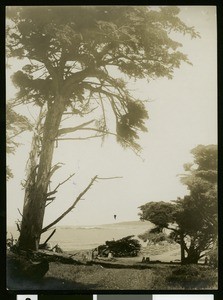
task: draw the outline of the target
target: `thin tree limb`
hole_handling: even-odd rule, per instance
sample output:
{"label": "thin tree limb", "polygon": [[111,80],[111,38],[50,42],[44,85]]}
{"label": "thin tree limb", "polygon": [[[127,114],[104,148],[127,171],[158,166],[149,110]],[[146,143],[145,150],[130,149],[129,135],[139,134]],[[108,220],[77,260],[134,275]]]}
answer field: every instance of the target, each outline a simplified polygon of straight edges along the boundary
{"label": "thin tree limb", "polygon": [[57,164],[53,166],[49,173],[48,178],[51,178],[54,173],[60,168],[62,168],[60,167],[64,164],[62,163],[57,163]]}
{"label": "thin tree limb", "polygon": [[[80,111],[79,109],[79,111],[77,110],[80,116],[81,115],[82,116],[90,114],[92,112],[98,108],[98,106],[93,108],[87,112],[83,112],[84,109]],[[74,114],[74,112],[66,112],[62,114],[65,115],[69,115],[73,116]],[[69,118],[64,119],[63,121],[67,119]]]}
{"label": "thin tree limb", "polygon": [[97,176],[94,176],[88,185],[78,196],[70,207],[56,219],[44,228],[42,229],[41,234],[45,232],[50,228],[56,224],[62,219],[70,212],[74,209],[76,205],[80,200],[84,200],[82,198],[91,187],[96,180],[99,179],[110,179],[123,178],[121,177],[114,177],[100,178],[96,175]]}
{"label": "thin tree limb", "polygon": [[[135,154],[143,160],[141,156],[139,154],[132,146],[130,142],[129,142],[125,139],[119,135],[115,133],[110,132],[110,131],[98,129],[97,128],[85,127],[81,128],[83,127],[76,129],[78,130],[84,130],[95,131],[103,134],[104,135],[112,135],[121,139],[126,143]],[[87,138],[59,138],[56,140],[78,140],[85,139]],[[94,137],[98,137],[100,136],[96,136]],[[70,132],[72,132],[71,130]]]}
{"label": "thin tree limb", "polygon": [[106,118],[105,110],[103,101],[101,95],[101,93],[99,93],[99,96],[102,109],[103,115],[103,117],[106,130],[107,129]]}
{"label": "thin tree limb", "polygon": [[117,176],[113,177],[97,177],[98,180],[104,180],[115,179],[119,179],[124,177],[121,176]]}
{"label": "thin tree limb", "polygon": [[[54,191],[50,192],[51,194],[59,188],[59,187],[65,183],[76,174],[74,173],[72,174],[62,182],[58,184],[54,190]],[[48,194],[49,196],[49,193]]]}
{"label": "thin tree limb", "polygon": [[46,201],[51,201],[52,203],[53,199],[54,201],[56,197],[49,197],[51,198],[47,198]]}
{"label": "thin tree limb", "polygon": [[21,231],[21,229],[18,223],[16,222],[17,229],[20,233]]}
{"label": "thin tree limb", "polygon": [[9,141],[15,137],[19,135],[23,132],[27,130],[26,129],[22,129],[22,130],[15,134],[7,138],[8,142]]}
{"label": "thin tree limb", "polygon": [[89,121],[75,127],[73,127],[63,128],[58,131],[58,136],[60,135],[69,133],[74,132],[83,128],[83,127],[88,125],[95,121],[94,119],[90,121]]}
{"label": "thin tree limb", "polygon": [[130,142],[129,142],[125,139],[116,133],[113,133],[109,131],[105,130],[97,129],[98,128],[84,127],[86,128],[81,128],[77,130],[83,130],[96,131],[100,133],[111,135],[119,138],[123,140],[130,148],[136,155],[142,159],[142,158],[139,154],[132,146]]}
{"label": "thin tree limb", "polygon": [[41,246],[45,246],[51,237],[55,234],[56,230],[55,228],[53,231],[45,241],[42,245],[41,243]]}
{"label": "thin tree limb", "polygon": [[54,190],[46,194],[46,201],[50,201],[44,206],[46,207],[52,203],[55,199],[57,197],[48,197],[51,196],[56,193],[57,193],[57,189],[66,182],[72,177],[76,174],[74,173],[72,174],[62,182],[58,184]]}
{"label": "thin tree limb", "polygon": [[53,200],[52,200],[46,204],[45,207],[45,208],[53,202]]}
{"label": "thin tree limb", "polygon": [[65,140],[88,140],[89,139],[102,137],[106,135],[107,134],[103,134],[101,135],[97,135],[85,137],[81,138],[83,137],[73,138],[61,138],[57,139],[58,141]]}
{"label": "thin tree limb", "polygon": [[93,178],[88,185],[83,191],[83,192],[80,193],[72,205],[63,213],[55,220],[48,225],[44,228],[42,229],[41,233],[43,233],[45,232],[50,228],[56,224],[62,219],[71,211],[72,211],[72,210],[80,200],[84,194],[88,191],[93,184],[96,179],[97,179],[97,175],[93,177]]}
{"label": "thin tree limb", "polygon": [[23,215],[19,209],[18,207],[17,209],[18,211],[21,216],[22,218],[23,216]]}
{"label": "thin tree limb", "polygon": [[56,193],[58,191],[53,190],[53,191],[47,193],[46,196],[48,197]]}

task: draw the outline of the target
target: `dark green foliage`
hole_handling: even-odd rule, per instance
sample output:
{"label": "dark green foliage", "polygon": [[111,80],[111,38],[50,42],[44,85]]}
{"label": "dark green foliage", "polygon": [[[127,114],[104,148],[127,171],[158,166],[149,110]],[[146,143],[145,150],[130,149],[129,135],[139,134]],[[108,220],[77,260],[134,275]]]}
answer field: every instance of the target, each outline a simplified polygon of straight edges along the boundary
{"label": "dark green foliage", "polygon": [[217,247],[215,247],[208,252],[209,260],[209,265],[215,268],[218,268],[218,251]]}
{"label": "dark green foliage", "polygon": [[7,29],[7,56],[29,60],[22,70],[13,75],[13,82],[20,89],[17,95],[17,102],[28,103],[32,102],[41,107],[46,102],[50,108],[58,94],[63,97],[68,111],[81,116],[90,112],[92,108],[99,105],[103,110],[103,133],[108,132],[105,111],[103,107],[105,102],[109,104],[116,118],[116,126],[117,140],[123,147],[131,147],[137,152],[141,149],[137,141],[139,131],[147,131],[145,124],[148,114],[142,101],[135,99],[129,93],[124,80],[116,78],[121,73],[135,79],[142,78],[154,78],[163,77],[172,78],[174,69],[180,67],[181,62],[189,62],[188,57],[177,49],[183,45],[170,38],[169,32],[174,31],[184,34],[188,34],[193,38],[199,35],[193,28],[188,27],[179,19],[178,15],[180,10],[176,7],[162,7],[158,10],[154,10],[150,7],[118,6],[31,6],[23,7],[7,7],[7,16],[10,20]]}
{"label": "dark green foliage", "polygon": [[[24,116],[16,112],[13,108],[12,104],[9,102],[6,106],[6,150],[7,154],[14,154],[16,150],[16,149],[20,144],[20,143],[16,141],[16,138],[23,132],[27,130],[31,131],[32,130],[32,126],[29,120]],[[13,177],[13,174],[8,165],[6,174],[7,176],[7,180]]]}
{"label": "dark green foliage", "polygon": [[208,146],[199,145],[190,152],[194,155],[194,164],[188,170],[186,175],[182,177],[182,182],[188,187],[190,194],[182,199],[177,200],[183,207],[183,212],[179,214],[179,225],[191,236],[193,236],[192,242],[193,248],[198,253],[211,247],[215,244],[217,239],[218,221],[217,192],[217,145],[206,145]]}
{"label": "dark green foliage", "polygon": [[[212,274],[210,268],[191,264],[187,265],[181,266],[173,270],[171,275],[167,278],[167,281],[171,284],[178,284],[184,288],[187,289],[192,289],[196,288],[198,289],[207,288],[208,286],[212,286],[216,283],[217,279],[216,274],[212,272]],[[207,272],[211,273],[211,276],[207,276]]]}
{"label": "dark green foliage", "polygon": [[[137,150],[137,144],[133,143],[135,139],[139,139],[139,137],[136,130],[134,129],[139,129],[142,131],[147,132],[147,129],[144,124],[145,124],[144,119],[148,119],[148,113],[146,112],[144,104],[142,102],[138,101],[127,100],[127,104],[126,107],[128,112],[120,117],[120,118],[117,123],[117,127],[118,141],[125,146],[125,141],[123,144],[123,141],[127,140],[132,143],[130,144],[135,144]],[[138,150],[140,149],[139,147]]]}
{"label": "dark green foliage", "polygon": [[[181,179],[183,184],[187,185],[191,192],[196,192],[196,190],[201,189],[203,193],[210,188],[208,187],[215,185],[217,181],[217,157],[218,151],[216,145],[210,145],[204,146],[199,144],[196,148],[192,149],[191,153],[193,154],[194,158],[194,164],[185,164],[184,168],[187,173]],[[204,185],[202,189],[202,184]]]}
{"label": "dark green foliage", "polygon": [[191,151],[195,158],[194,162],[198,165],[197,171],[208,171],[213,170],[215,173],[217,169],[217,155],[218,153],[216,145],[207,145],[205,148],[203,145],[199,145]]}
{"label": "dark green foliage", "polygon": [[[216,243],[217,235],[217,150],[217,146],[213,145],[203,146],[204,145],[199,145],[191,151],[194,156],[194,163],[185,165],[185,171],[189,173],[182,176],[182,182],[187,185],[190,192],[190,194],[169,203],[165,202],[150,202],[140,206],[141,211],[139,215],[142,220],[148,220],[155,224],[156,227],[151,230],[157,233],[162,232],[163,228],[171,229],[170,238],[171,238],[181,245],[182,263],[197,263],[200,258],[204,255],[204,251],[209,250]],[[188,255],[184,258],[184,252]]]}
{"label": "dark green foliage", "polygon": [[141,246],[138,240],[131,238],[134,236],[129,236],[125,237],[116,241],[106,241],[105,245],[102,245],[98,247],[98,252],[100,256],[108,256],[109,252],[111,252],[114,257],[132,257],[137,256],[141,248]]}
{"label": "dark green foliage", "polygon": [[152,228],[154,229],[149,230],[144,233],[139,235],[138,237],[143,240],[145,241],[148,240],[148,243],[158,244],[163,242],[166,241],[170,243],[173,243],[173,240],[165,233],[161,231],[160,233],[160,229],[156,227]]}
{"label": "dark green foliage", "polygon": [[172,204],[172,203],[160,201],[161,202],[152,202],[146,203],[146,204],[139,207],[141,211],[139,215],[141,220],[148,220],[153,223],[161,229],[167,227],[170,222],[174,222],[174,218],[176,210],[176,205]]}
{"label": "dark green foliage", "polygon": [[41,106],[46,102],[46,98],[49,102],[53,99],[55,93],[54,93],[52,85],[52,81],[48,78],[42,79],[38,79],[38,78],[34,80],[32,76],[29,74],[31,74],[36,71],[31,69],[26,65],[23,69],[23,71],[17,71],[12,77],[12,81],[15,86],[19,88],[19,92],[17,94],[17,99],[22,99],[22,100],[24,104],[29,103],[30,103],[30,101],[34,102],[36,105]]}

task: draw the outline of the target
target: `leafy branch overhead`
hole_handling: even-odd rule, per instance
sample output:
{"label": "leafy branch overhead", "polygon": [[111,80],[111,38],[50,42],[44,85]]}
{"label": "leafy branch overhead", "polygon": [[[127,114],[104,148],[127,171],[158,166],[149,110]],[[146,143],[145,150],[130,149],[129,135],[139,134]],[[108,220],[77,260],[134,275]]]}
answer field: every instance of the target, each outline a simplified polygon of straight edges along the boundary
{"label": "leafy branch overhead", "polygon": [[[15,73],[13,77],[13,82],[19,89],[16,99],[16,103],[34,103],[41,106],[47,103],[49,109],[59,101],[58,94],[62,97],[65,104],[64,113],[71,113],[82,116],[95,110],[101,110],[100,129],[105,133],[111,131],[106,121],[108,106],[115,116],[117,140],[124,147],[130,146],[139,152],[140,147],[137,141],[139,131],[147,131],[145,121],[148,116],[144,103],[130,94],[127,86],[128,78],[137,79],[141,78],[154,79],[160,77],[172,78],[174,69],[179,67],[182,61],[189,63],[187,56],[177,49],[182,45],[170,38],[170,32],[179,32],[183,34],[188,34],[193,38],[199,35],[193,28],[188,27],[178,18],[179,8],[175,7],[161,7],[158,11],[148,7],[89,6],[61,7],[40,7],[8,7],[7,14],[11,21],[7,28],[7,50],[8,56],[24,59],[26,63],[22,70]],[[126,82],[121,75],[125,76]]]}
{"label": "leafy branch overhead", "polygon": [[[28,119],[24,116],[16,112],[13,108],[13,107],[12,103],[8,103],[6,106],[6,150],[7,154],[14,154],[16,150],[16,149],[20,144],[20,143],[16,141],[16,138],[25,131],[31,131],[32,129],[32,125]],[[7,180],[13,177],[13,174],[8,165],[7,168]]]}

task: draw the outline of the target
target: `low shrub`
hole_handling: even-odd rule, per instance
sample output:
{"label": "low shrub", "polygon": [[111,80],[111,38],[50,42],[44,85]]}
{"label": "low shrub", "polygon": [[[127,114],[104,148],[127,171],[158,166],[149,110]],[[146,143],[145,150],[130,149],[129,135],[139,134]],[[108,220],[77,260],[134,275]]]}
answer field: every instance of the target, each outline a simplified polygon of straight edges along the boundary
{"label": "low shrub", "polygon": [[172,284],[179,284],[184,288],[186,289],[203,288],[211,287],[217,284],[217,275],[215,271],[214,273],[212,268],[195,265],[191,264],[189,265],[184,265],[177,268],[173,270],[171,275],[167,277],[167,281]]}
{"label": "low shrub", "polygon": [[169,237],[166,233],[160,232],[157,233],[151,232],[151,229],[142,234],[138,235],[139,238],[145,241],[148,240],[148,243],[151,244],[158,244],[163,242],[174,243],[173,239],[169,238]]}
{"label": "low shrub", "polygon": [[111,254],[115,257],[132,257],[137,256],[141,248],[141,246],[138,240],[131,238],[134,236],[128,236],[126,237],[125,237],[116,241],[106,241],[105,245],[102,245],[98,247],[98,254],[101,256],[108,256],[109,253],[113,253]]}
{"label": "low shrub", "polygon": [[209,258],[209,265],[215,268],[219,267],[218,266],[218,251],[216,247],[215,249],[213,249],[208,252]]}

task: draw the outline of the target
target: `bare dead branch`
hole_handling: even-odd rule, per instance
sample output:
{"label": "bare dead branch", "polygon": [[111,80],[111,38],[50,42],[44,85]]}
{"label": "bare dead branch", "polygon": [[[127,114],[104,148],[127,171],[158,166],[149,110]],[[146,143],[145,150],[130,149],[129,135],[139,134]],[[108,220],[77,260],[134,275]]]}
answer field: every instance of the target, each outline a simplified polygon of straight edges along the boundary
{"label": "bare dead branch", "polygon": [[70,259],[71,258],[77,255],[79,253],[75,253],[73,254],[69,254]]}
{"label": "bare dead branch", "polygon": [[20,233],[21,231],[21,229],[19,224],[18,223],[17,221],[16,223],[17,229]]}
{"label": "bare dead branch", "polygon": [[22,130],[15,134],[7,138],[8,141],[12,140],[13,138],[19,135],[23,132],[27,130],[26,129],[22,129]]}
{"label": "bare dead branch", "polygon": [[106,119],[106,117],[104,105],[102,98],[101,93],[99,93],[99,96],[102,109],[103,115],[103,119],[105,124],[105,128],[107,128]]}
{"label": "bare dead branch", "polygon": [[45,208],[52,203],[53,199],[52,201],[48,202],[45,206]]}
{"label": "bare dead branch", "polygon": [[130,148],[135,154],[143,160],[139,153],[133,148],[130,142],[129,142],[125,139],[116,133],[111,132],[107,130],[103,130],[95,128],[87,127],[83,128],[81,128],[78,130],[94,131],[105,134],[106,135],[111,135],[119,138],[123,140]]}
{"label": "bare dead branch", "polygon": [[49,197],[51,198],[47,198],[46,201],[51,201],[51,202],[57,197]]}
{"label": "bare dead branch", "polygon": [[80,193],[72,205],[63,213],[55,220],[48,225],[44,228],[42,229],[41,233],[43,233],[45,232],[50,228],[56,224],[62,219],[71,211],[72,211],[72,210],[80,200],[84,194],[88,191],[93,184],[96,179],[97,179],[97,175],[93,177],[93,178],[88,185],[83,191],[83,192]]}
{"label": "bare dead branch", "polygon": [[[73,112],[66,112],[62,114],[64,115],[68,115],[68,116],[70,115],[71,117],[75,114],[79,114],[81,116],[87,115],[91,113],[99,107],[97,106],[93,108],[86,112],[84,112],[84,108],[81,110],[79,110],[75,109],[75,113]],[[65,118],[62,120],[64,121],[69,118],[71,118],[69,117]]]}
{"label": "bare dead branch", "polygon": [[95,121],[94,119],[90,121],[89,121],[75,127],[73,127],[63,128],[58,131],[58,136],[60,135],[69,133],[74,132],[78,130],[79,130],[85,126],[89,125],[90,124]]}
{"label": "bare dead branch", "polygon": [[[62,182],[58,184],[54,190],[54,191],[50,192],[52,195],[54,192],[55,191],[56,193],[57,191],[56,190],[62,185],[65,183],[76,174],[74,173],[72,174]],[[49,195],[49,193],[47,194]]]}
{"label": "bare dead branch", "polygon": [[76,174],[74,173],[72,174],[62,182],[58,184],[54,190],[46,194],[46,201],[48,201],[48,203],[44,206],[46,207],[52,203],[55,199],[57,197],[48,197],[51,196],[56,193],[57,193],[57,189],[66,182],[72,177]]}
{"label": "bare dead branch", "polygon": [[[119,138],[123,140],[137,156],[143,160],[143,159],[140,155],[132,146],[130,142],[129,142],[125,139],[116,133],[111,132],[107,130],[104,130],[90,127],[86,127],[78,126],[79,128],[76,127],[72,128],[65,128],[68,129],[66,133],[73,132],[78,130],[91,131],[95,131],[103,134],[100,136],[101,135],[91,137],[83,138],[58,138],[57,141],[62,140],[83,140],[95,137],[101,137],[105,135],[111,135]],[[75,129],[75,130],[72,129],[76,128]],[[62,128],[61,130],[63,130]]]}
{"label": "bare dead branch", "polygon": [[23,216],[23,215],[19,209],[18,207],[17,209],[18,211],[21,216],[22,218]]}
{"label": "bare dead branch", "polygon": [[55,234],[56,230],[55,228],[53,231],[45,241],[42,245],[43,246],[47,244],[47,243],[54,234]]}
{"label": "bare dead branch", "polygon": [[58,192],[55,190],[52,191],[47,193],[46,196],[47,198],[52,195]]}
{"label": "bare dead branch", "polygon": [[121,176],[117,176],[113,177],[99,177],[96,179],[100,180],[104,180],[117,179],[124,178]]}
{"label": "bare dead branch", "polygon": [[56,163],[58,164],[54,165],[49,173],[48,178],[51,178],[54,173],[64,164],[62,163]]}
{"label": "bare dead branch", "polygon": [[61,138],[57,139],[58,141],[65,140],[88,140],[89,139],[102,137],[106,135],[107,134],[100,134],[102,135],[97,135],[85,137],[81,138],[83,137],[71,138]]}
{"label": "bare dead branch", "polygon": [[46,200],[48,203],[44,206],[46,207],[53,202],[56,198],[57,197],[49,197],[51,198],[47,198]]}

